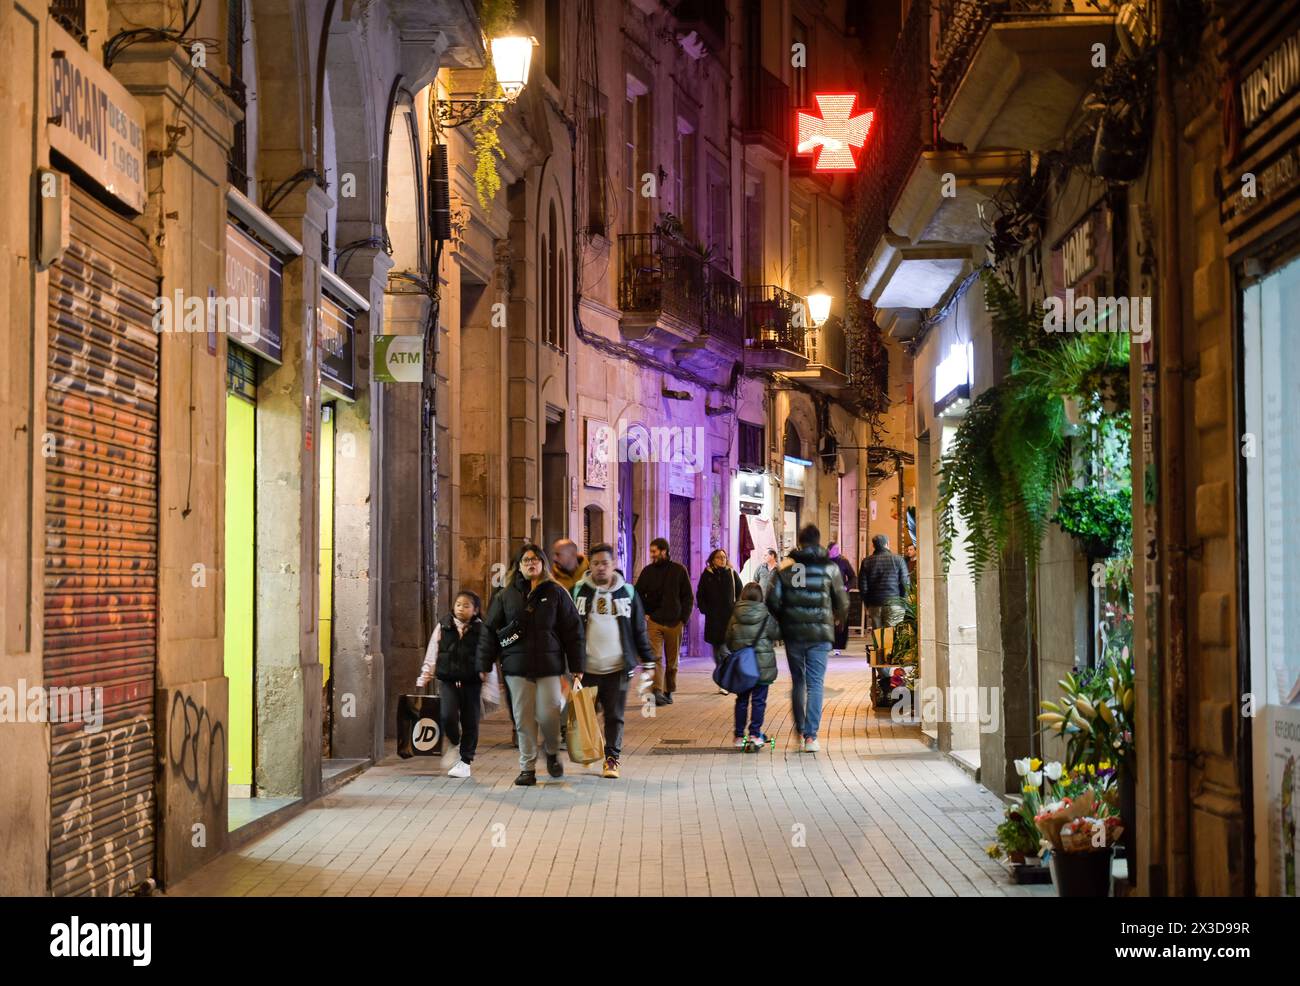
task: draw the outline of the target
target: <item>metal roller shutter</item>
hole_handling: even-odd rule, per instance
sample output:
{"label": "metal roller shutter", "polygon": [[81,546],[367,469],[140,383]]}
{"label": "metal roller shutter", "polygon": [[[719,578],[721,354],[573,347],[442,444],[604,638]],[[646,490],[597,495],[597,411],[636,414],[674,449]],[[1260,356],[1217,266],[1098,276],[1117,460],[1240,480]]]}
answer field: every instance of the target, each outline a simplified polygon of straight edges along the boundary
{"label": "metal roller shutter", "polygon": [[102,727],[81,720],[52,724],[50,886],[53,895],[122,895],[154,874],[155,801],[154,704],[156,651],[158,539],[157,490],[159,337],[152,327],[152,302],[159,290],[158,271],[142,231],[73,185],[71,205],[71,246],[50,271],[47,430],[55,439],[47,464],[44,592],[44,672],[46,688],[102,689]]}

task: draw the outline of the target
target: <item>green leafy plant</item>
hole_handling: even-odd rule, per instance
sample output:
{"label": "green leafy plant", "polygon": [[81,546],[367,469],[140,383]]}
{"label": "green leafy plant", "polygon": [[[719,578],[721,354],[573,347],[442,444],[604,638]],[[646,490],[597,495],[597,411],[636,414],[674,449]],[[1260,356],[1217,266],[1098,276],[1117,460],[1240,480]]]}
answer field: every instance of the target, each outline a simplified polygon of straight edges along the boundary
{"label": "green leafy plant", "polygon": [[[498,132],[504,113],[504,102],[487,103],[470,127],[474,140],[475,168],[474,176],[476,197],[482,207],[487,208],[500,189],[501,181],[497,166],[497,159],[504,159],[504,152],[501,148]],[[508,30],[514,20],[516,12],[515,0],[479,0],[479,18],[484,34],[491,39]],[[499,99],[503,94],[496,77],[489,50],[488,59],[476,96],[481,99]]]}
{"label": "green leafy plant", "polygon": [[1038,717],[1045,731],[1066,739],[1066,761],[1072,769],[1081,766],[1103,771],[1117,766],[1122,772],[1133,768],[1135,687],[1133,663],[1129,649],[1125,646],[1117,657],[1107,659],[1104,664],[1089,675],[1069,673],[1059,683],[1063,693],[1059,701],[1041,701],[1042,712]]}
{"label": "green leafy plant", "polygon": [[1061,529],[1089,546],[1089,554],[1095,557],[1110,557],[1128,553],[1131,549],[1132,525],[1131,489],[1124,487],[1109,489],[1088,486],[1067,488],[1060,493],[1057,512],[1051,518]]}
{"label": "green leafy plant", "polygon": [[1013,291],[988,270],[982,278],[995,336],[1011,353],[1009,374],[975,398],[939,464],[939,548],[946,571],[961,527],[972,573],[976,578],[991,566],[1002,551],[1021,546],[1032,569],[1036,564],[1056,497],[1071,484],[1072,448],[1064,398],[1078,397],[1089,421],[1096,421],[1128,391],[1113,385],[1121,373],[1126,375],[1129,355],[1127,335],[1116,333],[1046,333],[1041,306],[1025,309]]}
{"label": "green leafy plant", "polygon": [[900,665],[915,665],[919,659],[918,606],[918,593],[917,584],[914,580],[910,585],[902,604],[903,619],[894,629],[894,638],[891,660]]}
{"label": "green leafy plant", "polygon": [[1003,822],[995,830],[997,842],[987,848],[986,852],[992,858],[996,859],[1015,854],[1022,854],[1026,856],[1037,856],[1039,852],[1040,836],[1031,814],[1023,803],[1017,803],[1007,806]]}

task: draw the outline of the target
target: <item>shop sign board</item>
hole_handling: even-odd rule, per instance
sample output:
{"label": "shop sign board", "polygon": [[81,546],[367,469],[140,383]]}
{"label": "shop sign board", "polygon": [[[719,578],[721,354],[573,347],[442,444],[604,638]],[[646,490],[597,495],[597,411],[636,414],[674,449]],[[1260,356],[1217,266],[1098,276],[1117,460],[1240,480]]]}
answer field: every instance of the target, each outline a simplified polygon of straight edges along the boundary
{"label": "shop sign board", "polygon": [[142,106],[89,52],[51,18],[46,23],[49,112],[47,130],[50,146],[111,195],[136,212],[142,212],[147,202],[145,148],[146,115]]}
{"label": "shop sign board", "polygon": [[282,278],[283,264],[272,252],[234,223],[228,221],[226,235],[225,293],[228,299],[247,299],[250,304],[228,305],[226,316],[227,331],[231,340],[278,363],[281,359]]}
{"label": "shop sign board", "polygon": [[421,383],[423,379],[423,360],[424,341],[421,335],[381,335],[375,337],[373,367],[374,379],[379,382],[392,383]]}
{"label": "shop sign board", "polygon": [[354,377],[353,340],[356,318],[356,314],[336,301],[329,294],[322,293],[319,323],[320,329],[318,342],[321,350],[321,371],[322,381],[341,397],[350,400],[354,398]]}
{"label": "shop sign board", "polygon": [[683,456],[674,456],[669,463],[669,470],[668,485],[670,494],[693,499],[696,495],[695,488],[695,472],[691,467],[690,463],[683,461]]}
{"label": "shop sign board", "polygon": [[1273,237],[1300,215],[1300,1],[1276,0],[1272,3],[1249,6],[1224,26],[1223,51],[1231,83],[1224,88],[1223,139],[1227,152],[1220,176],[1220,213],[1232,256]]}
{"label": "shop sign board", "polygon": [[1293,897],[1300,896],[1297,886],[1297,854],[1300,850],[1297,830],[1300,825],[1300,708],[1271,705],[1265,708],[1262,723],[1265,732],[1264,745],[1267,757],[1267,792],[1266,796],[1269,872],[1268,896]]}

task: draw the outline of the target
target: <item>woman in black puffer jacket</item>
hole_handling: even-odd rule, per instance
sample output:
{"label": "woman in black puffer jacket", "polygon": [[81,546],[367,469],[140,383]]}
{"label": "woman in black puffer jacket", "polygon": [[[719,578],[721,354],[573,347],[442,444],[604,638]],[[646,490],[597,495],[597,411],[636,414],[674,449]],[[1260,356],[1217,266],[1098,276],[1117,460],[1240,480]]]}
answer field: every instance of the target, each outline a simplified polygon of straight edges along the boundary
{"label": "woman in black puffer jacket", "polygon": [[583,675],[585,647],[583,625],[570,594],[548,575],[549,566],[543,548],[532,544],[524,546],[504,588],[492,598],[479,645],[479,668],[486,672],[499,654],[512,704],[522,769],[515,784],[531,785],[536,783],[537,736],[540,725],[549,775],[561,777],[564,769],[559,758],[562,702],[561,675],[567,670],[579,681]]}

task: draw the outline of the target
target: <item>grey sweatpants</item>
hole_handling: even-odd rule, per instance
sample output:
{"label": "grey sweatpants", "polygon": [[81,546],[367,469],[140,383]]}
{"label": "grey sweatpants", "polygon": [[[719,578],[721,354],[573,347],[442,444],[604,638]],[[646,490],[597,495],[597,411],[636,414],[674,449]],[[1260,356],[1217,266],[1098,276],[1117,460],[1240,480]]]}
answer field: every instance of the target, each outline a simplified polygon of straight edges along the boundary
{"label": "grey sweatpants", "polygon": [[538,678],[531,681],[521,676],[507,676],[519,746],[521,771],[534,771],[538,754],[537,740],[540,729],[544,751],[549,755],[559,755],[561,746],[560,731],[562,708],[561,678],[557,675]]}

